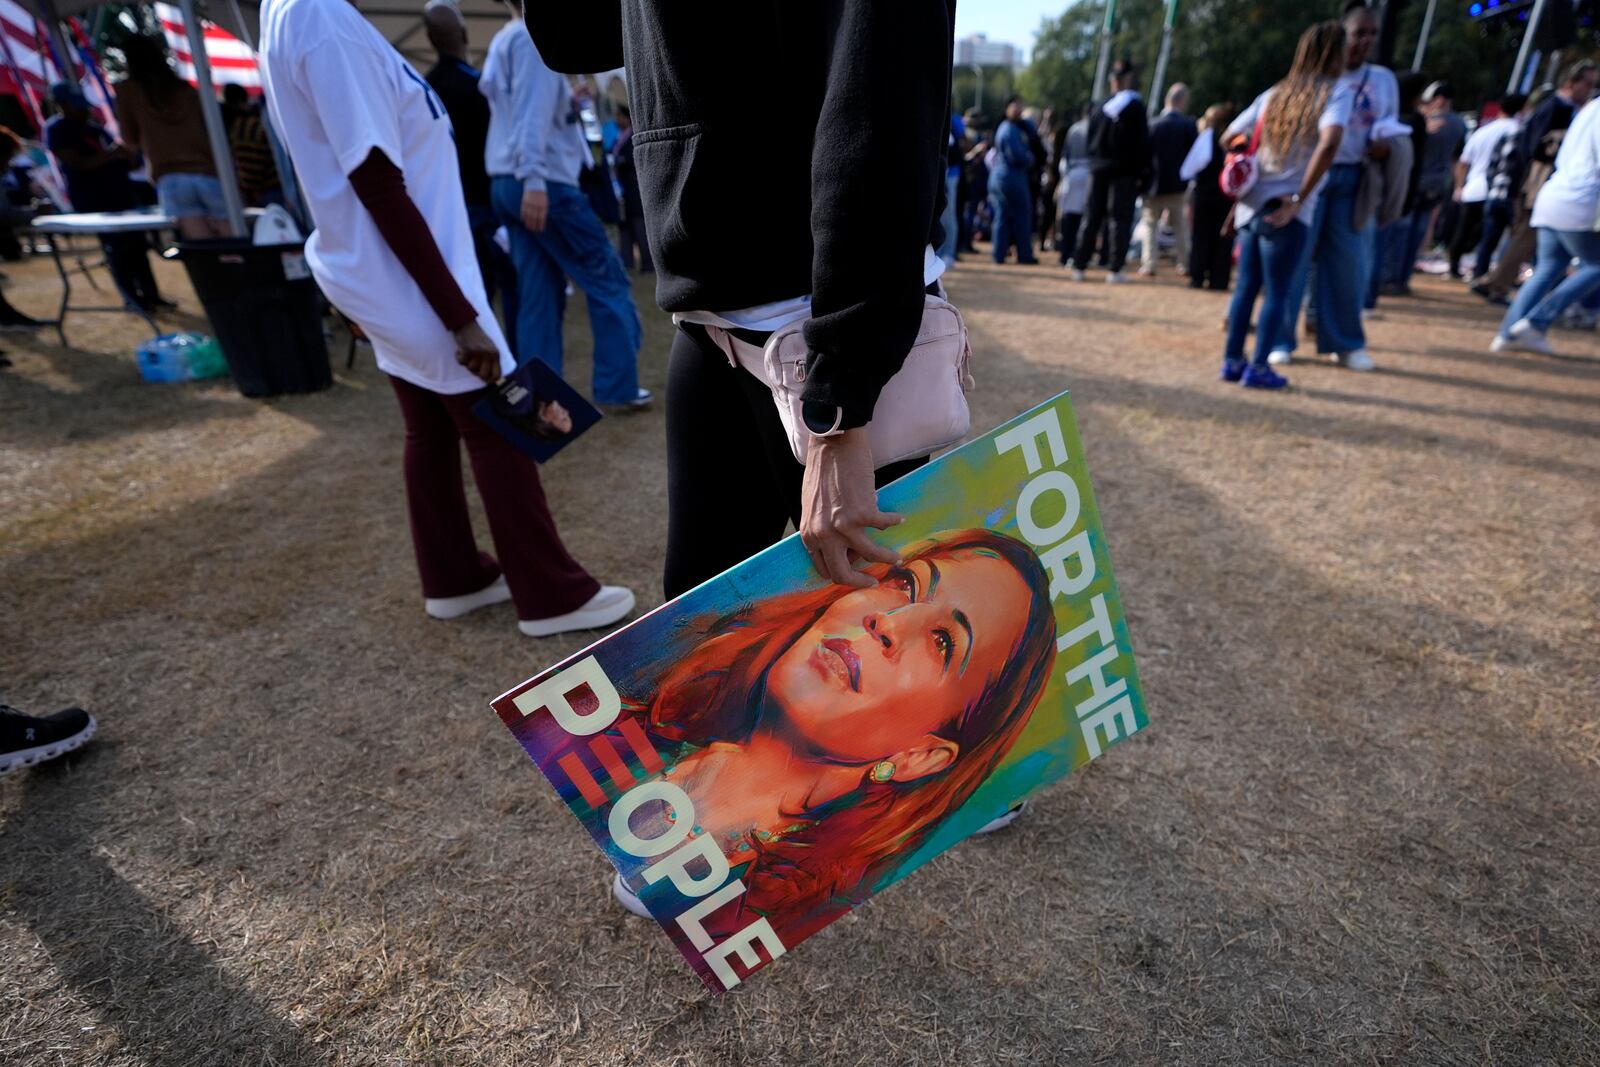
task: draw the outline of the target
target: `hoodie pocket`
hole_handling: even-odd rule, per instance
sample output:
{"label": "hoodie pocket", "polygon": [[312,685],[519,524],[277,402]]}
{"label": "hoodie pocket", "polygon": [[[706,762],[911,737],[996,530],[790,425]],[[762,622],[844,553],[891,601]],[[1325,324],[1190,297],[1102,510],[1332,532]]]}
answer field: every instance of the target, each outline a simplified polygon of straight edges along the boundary
{"label": "hoodie pocket", "polygon": [[696,204],[696,191],[705,192],[707,182],[692,182],[691,177],[703,154],[701,124],[690,124],[640,131],[633,136],[634,162],[639,184],[649,245],[659,269],[669,274],[694,276],[692,264],[683,261],[694,253],[687,235],[699,228],[703,238],[705,225],[716,225],[716,204]]}

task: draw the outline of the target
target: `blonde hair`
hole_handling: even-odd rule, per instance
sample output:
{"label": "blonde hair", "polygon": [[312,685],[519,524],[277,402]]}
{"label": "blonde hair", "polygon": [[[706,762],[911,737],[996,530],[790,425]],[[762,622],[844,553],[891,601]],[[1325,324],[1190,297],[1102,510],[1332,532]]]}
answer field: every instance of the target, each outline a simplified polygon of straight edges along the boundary
{"label": "blonde hair", "polygon": [[1294,63],[1288,75],[1275,86],[1263,116],[1261,149],[1272,158],[1282,160],[1292,154],[1297,144],[1314,136],[1319,118],[1343,65],[1344,31],[1340,22],[1326,21],[1312,26],[1303,33],[1298,43]]}

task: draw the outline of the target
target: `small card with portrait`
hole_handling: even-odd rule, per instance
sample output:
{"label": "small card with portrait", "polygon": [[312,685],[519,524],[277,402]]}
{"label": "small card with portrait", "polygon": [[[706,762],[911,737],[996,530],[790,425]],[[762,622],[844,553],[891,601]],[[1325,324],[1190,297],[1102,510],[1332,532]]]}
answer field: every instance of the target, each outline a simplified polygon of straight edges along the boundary
{"label": "small card with portrait", "polygon": [[601,412],[547,365],[538,359],[531,359],[501,380],[473,408],[474,414],[526,454],[542,464],[600,420]]}

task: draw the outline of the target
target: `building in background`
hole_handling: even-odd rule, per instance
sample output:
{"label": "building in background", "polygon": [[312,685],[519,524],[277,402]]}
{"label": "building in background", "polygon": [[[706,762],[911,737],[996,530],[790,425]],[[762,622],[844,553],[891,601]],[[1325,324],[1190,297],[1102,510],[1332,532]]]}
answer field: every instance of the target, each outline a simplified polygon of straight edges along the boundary
{"label": "building in background", "polygon": [[1022,51],[1010,43],[988,41],[986,34],[979,33],[955,41],[954,65],[964,67],[997,67],[1014,68],[1022,65]]}

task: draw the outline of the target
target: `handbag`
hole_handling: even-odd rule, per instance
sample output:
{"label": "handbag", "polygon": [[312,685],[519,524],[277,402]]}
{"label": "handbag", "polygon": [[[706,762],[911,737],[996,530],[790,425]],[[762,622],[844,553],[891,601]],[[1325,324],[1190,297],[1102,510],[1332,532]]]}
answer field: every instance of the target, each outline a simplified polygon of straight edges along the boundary
{"label": "handbag", "polygon": [[1246,195],[1259,180],[1260,166],[1257,154],[1262,135],[1265,111],[1263,107],[1255,125],[1253,133],[1247,145],[1241,147],[1237,136],[1225,156],[1218,180],[1219,186],[1223,194],[1236,201]]}
{"label": "handbag", "polygon": [[[917,337],[900,370],[883,386],[867,429],[875,467],[928,455],[961,441],[970,432],[971,420],[966,394],[975,387],[970,371],[971,350],[968,331],[959,309],[941,296],[925,295],[924,311]],[[742,341],[724,329],[708,326],[706,330],[731,361],[767,383],[796,460],[804,464],[813,437],[802,417],[802,394],[806,377],[807,345],[803,336],[804,318],[774,331],[761,348]]]}

